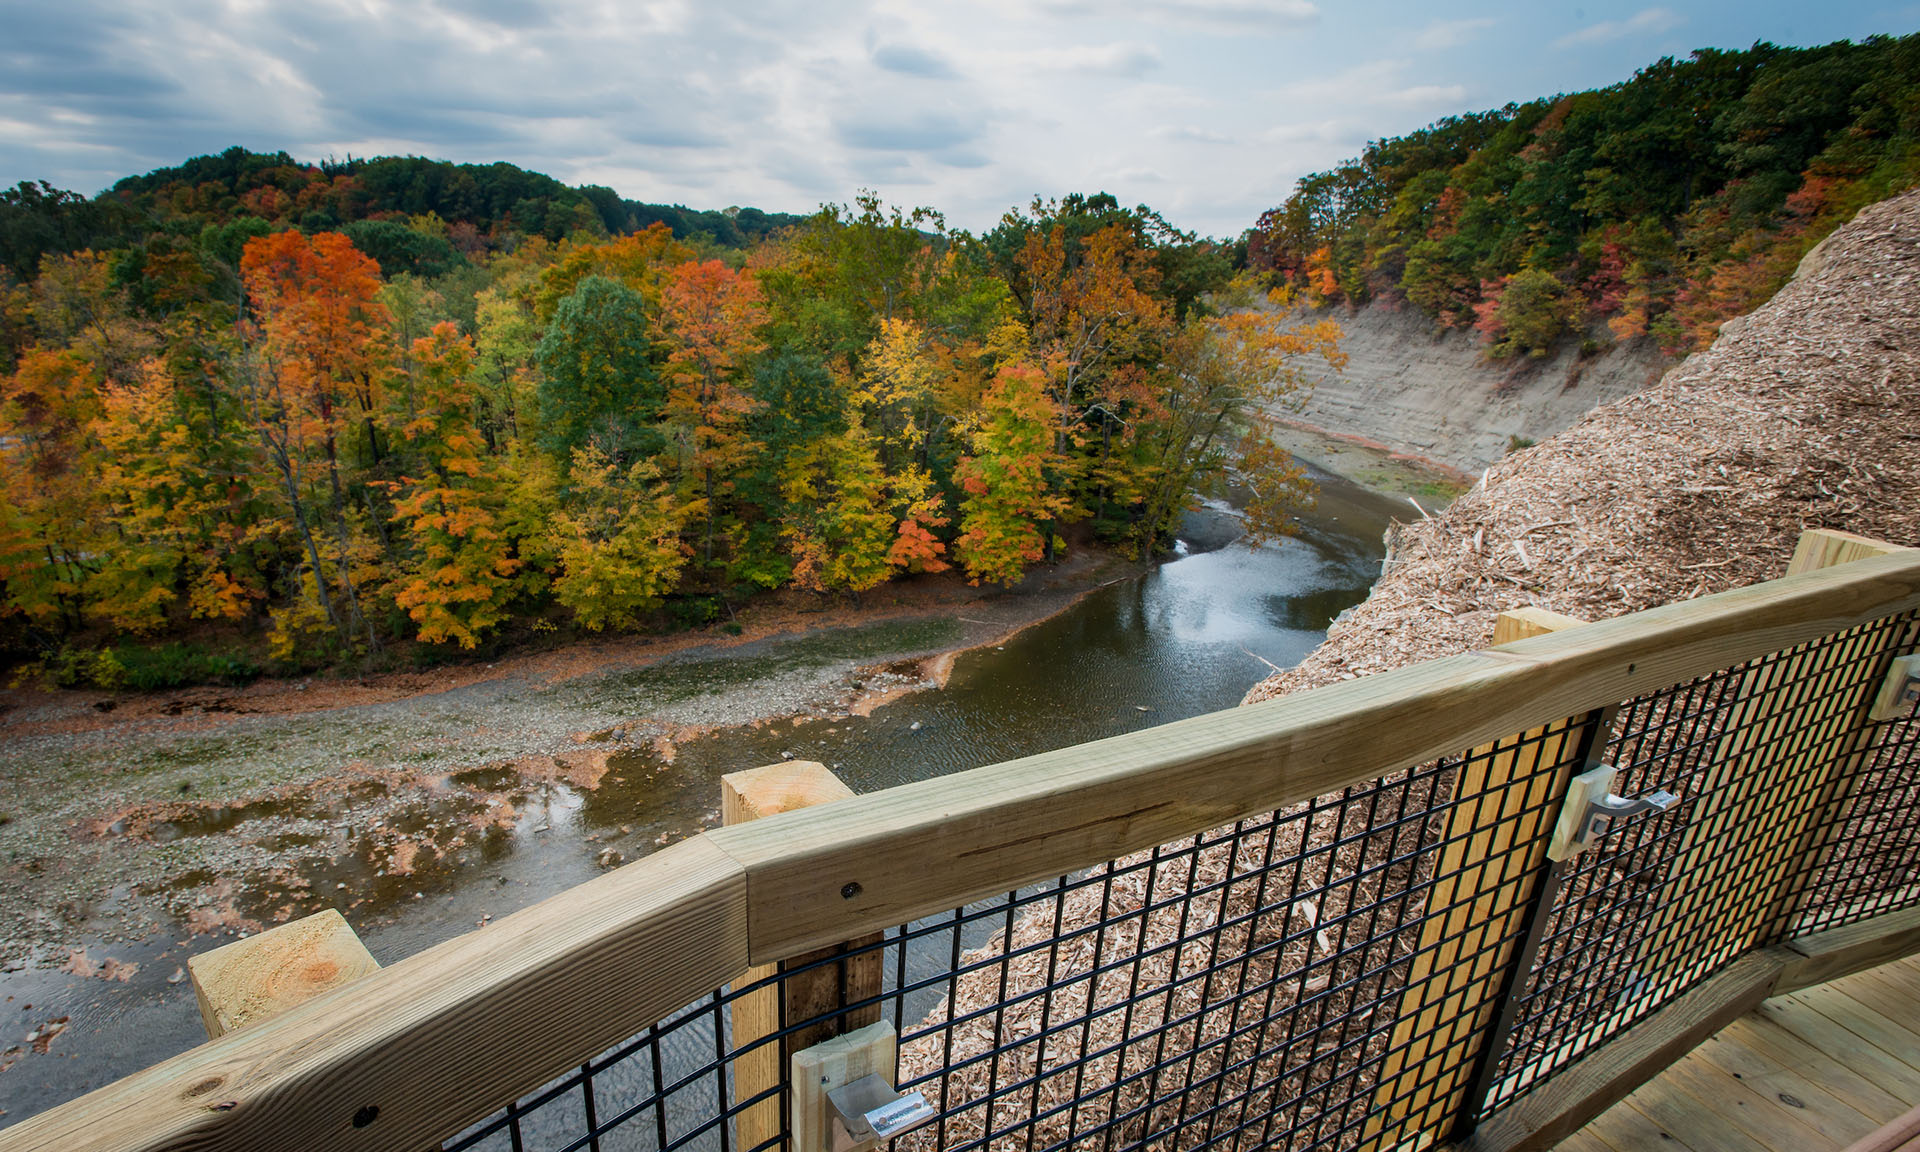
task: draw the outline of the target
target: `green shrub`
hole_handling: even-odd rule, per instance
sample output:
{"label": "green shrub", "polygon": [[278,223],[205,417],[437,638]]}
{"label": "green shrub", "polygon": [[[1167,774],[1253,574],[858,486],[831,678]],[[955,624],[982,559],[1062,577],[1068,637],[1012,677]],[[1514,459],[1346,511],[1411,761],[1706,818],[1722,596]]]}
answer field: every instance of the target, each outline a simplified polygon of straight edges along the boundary
{"label": "green shrub", "polygon": [[62,687],[91,687],[109,690],[157,691],[199,684],[245,684],[259,677],[263,670],[244,655],[224,652],[212,652],[197,644],[175,642],[150,646],[127,644],[96,650],[64,646],[45,659],[42,666],[54,683]]}
{"label": "green shrub", "polygon": [[199,644],[172,642],[153,646],[124,644],[111,652],[123,670],[123,686],[134,690],[153,691],[206,683],[243,684],[258,678],[263,670],[244,655],[226,652],[210,651]]}

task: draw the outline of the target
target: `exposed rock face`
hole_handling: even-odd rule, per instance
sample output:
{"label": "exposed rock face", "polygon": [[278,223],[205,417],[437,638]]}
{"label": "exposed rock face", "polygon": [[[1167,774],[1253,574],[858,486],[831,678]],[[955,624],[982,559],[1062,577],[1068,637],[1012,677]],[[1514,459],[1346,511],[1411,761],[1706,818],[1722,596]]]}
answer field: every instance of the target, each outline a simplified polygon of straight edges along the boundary
{"label": "exposed rock face", "polygon": [[1300,411],[1286,416],[1320,430],[1361,437],[1475,476],[1508,453],[1514,437],[1539,442],[1565,429],[1589,410],[1649,386],[1670,363],[1648,339],[1609,344],[1603,351],[1582,357],[1576,342],[1567,342],[1552,358],[1488,361],[1475,333],[1438,330],[1412,306],[1374,304],[1358,310],[1337,309],[1308,315],[1336,320],[1345,331],[1341,346],[1351,359],[1343,373],[1318,372],[1314,391]]}
{"label": "exposed rock face", "polygon": [[1920,547],[1920,191],[1867,208],[1807,257],[1795,279],[1754,314],[1726,326],[1711,349],[1686,359],[1653,387],[1595,410],[1559,435],[1501,461],[1441,516],[1398,528],[1391,567],[1372,593],[1301,666],[1256,685],[1250,701],[1486,645],[1497,612],[1530,604],[1593,620],[1778,577],[1804,527],[1834,528]]}

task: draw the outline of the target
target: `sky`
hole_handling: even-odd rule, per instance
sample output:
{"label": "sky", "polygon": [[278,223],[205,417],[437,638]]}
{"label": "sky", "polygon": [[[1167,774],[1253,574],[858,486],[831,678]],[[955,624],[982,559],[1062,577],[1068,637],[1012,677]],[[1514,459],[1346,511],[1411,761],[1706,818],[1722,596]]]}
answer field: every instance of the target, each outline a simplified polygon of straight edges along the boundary
{"label": "sky", "polygon": [[1356,155],[1366,141],[1413,130],[1449,114],[1616,83],[1651,61],[1700,47],[1741,48],[1760,40],[1800,46],[1920,30],[1920,3],[1729,0],[1562,4],[1522,0],[990,0],[962,5],[873,0],[648,0],[0,0],[0,187],[31,178],[92,195],[121,178],[236,145],[311,160],[406,153],[475,164],[504,160],[572,184],[601,183],[636,201],[804,212],[870,188],[891,204],[939,208],[952,225],[979,232],[1035,198],[1104,190],[1205,235],[1236,236],[1307,174]]}

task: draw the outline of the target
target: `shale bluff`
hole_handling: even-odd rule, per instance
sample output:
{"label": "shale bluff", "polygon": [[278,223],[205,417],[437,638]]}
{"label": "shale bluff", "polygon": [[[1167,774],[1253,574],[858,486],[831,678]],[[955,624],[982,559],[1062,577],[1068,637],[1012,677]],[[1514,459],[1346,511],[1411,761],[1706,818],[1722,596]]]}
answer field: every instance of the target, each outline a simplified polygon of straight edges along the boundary
{"label": "shale bluff", "polygon": [[1920,547],[1920,191],[1870,206],[1806,257],[1795,278],[1761,309],[1726,326],[1713,346],[1674,367],[1652,387],[1596,408],[1556,436],[1500,460],[1445,513],[1395,528],[1388,570],[1367,600],[1332,628],[1325,643],[1298,666],[1254,686],[1248,702],[1486,645],[1498,612],[1532,604],[1591,621],[1778,577],[1804,528],[1833,528]]}
{"label": "shale bluff", "polygon": [[1350,359],[1343,372],[1310,372],[1314,388],[1301,407],[1283,417],[1318,430],[1363,439],[1473,477],[1509,453],[1514,440],[1540,441],[1567,428],[1589,410],[1649,386],[1670,363],[1647,338],[1609,344],[1588,354],[1570,340],[1553,357],[1487,361],[1480,340],[1472,333],[1438,330],[1411,305],[1375,303],[1359,309],[1337,308],[1302,312],[1304,318],[1336,320],[1344,330],[1341,346]]}

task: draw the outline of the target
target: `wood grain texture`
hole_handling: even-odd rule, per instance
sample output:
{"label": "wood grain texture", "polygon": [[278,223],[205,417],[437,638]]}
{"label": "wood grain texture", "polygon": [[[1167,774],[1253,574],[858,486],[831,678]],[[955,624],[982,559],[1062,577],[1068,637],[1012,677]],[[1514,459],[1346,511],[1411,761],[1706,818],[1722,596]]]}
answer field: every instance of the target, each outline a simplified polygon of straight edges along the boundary
{"label": "wood grain texture", "polygon": [[356,1152],[429,1147],[527,1091],[642,1030],[746,966],[746,879],[736,863],[700,838],[676,845],[366,977],[0,1132],[3,1152],[149,1152],[250,1150]]}
{"label": "wood grain texture", "polygon": [[[826,1152],[831,1146],[833,1111],[827,1093],[875,1073],[892,1085],[897,1079],[897,1037],[890,1023],[876,1022],[791,1055],[790,1073],[793,1086],[793,1152]],[[877,1142],[869,1142],[857,1147],[874,1148]]]}
{"label": "wood grain texture", "polygon": [[1683,1140],[1692,1140],[1700,1128],[1709,1125],[1740,1130],[1772,1152],[1838,1152],[1842,1143],[1810,1123],[1804,1111],[1758,1091],[1743,1080],[1724,1075],[1696,1052],[1680,1058],[1659,1075],[1658,1085],[1669,1091],[1683,1092],[1697,1102],[1694,1126],[1674,1132]]}
{"label": "wood grain texture", "polygon": [[[1689,1146],[1661,1128],[1657,1123],[1636,1108],[1630,1096],[1627,1101],[1615,1106],[1581,1132],[1599,1139],[1617,1152],[1643,1152],[1648,1149],[1659,1149],[1663,1152],[1694,1152]],[[1564,1148],[1569,1146],[1564,1143],[1556,1147]]]}
{"label": "wood grain texture", "polygon": [[271,1017],[378,970],[379,966],[339,910],[331,908],[192,957],[186,961],[207,1035],[212,1038]]}
{"label": "wood grain texture", "polygon": [[1793,1069],[1824,1087],[1825,1091],[1876,1123],[1884,1123],[1899,1115],[1905,1106],[1902,1100],[1851,1069],[1833,1056],[1765,1018],[1757,1012],[1741,1019],[1736,1035],[1732,1028],[1722,1034],[1742,1050],[1768,1059],[1778,1066]]}
{"label": "wood grain texture", "polygon": [[1492,646],[1500,646],[1520,640],[1580,626],[1587,622],[1581,619],[1535,606],[1528,606],[1499,613],[1496,619],[1491,641]]}
{"label": "wood grain texture", "polygon": [[[771,964],[756,965],[734,983],[738,986],[764,980],[779,971],[793,973],[782,980],[745,993],[733,1004],[734,1044],[738,1048],[807,1020],[818,1021],[750,1051],[734,1062],[734,1099],[739,1102],[781,1085],[780,1072],[800,1051],[847,1032],[879,1021],[879,1003],[834,1014],[849,1004],[879,996],[884,978],[884,953],[876,949],[839,959],[835,957],[881,941],[878,933]],[[722,777],[723,823],[729,826],[851,798],[857,795],[822,763],[791,760]],[[737,1146],[750,1150],[781,1135],[781,1100],[776,1094],[752,1106],[737,1116]]]}
{"label": "wood grain texture", "polygon": [[1810,529],[1802,532],[1787,570],[1790,576],[1905,550],[1900,545],[1847,532],[1827,529]]}
{"label": "wood grain texture", "polygon": [[795,955],[1044,877],[1054,876],[1490,741],[1920,605],[1920,553],[1906,551],[1699,599],[1487,650],[1451,657],[1122,736],[922,782],[800,813],[776,816],[707,834],[749,873],[751,953],[756,963]]}
{"label": "wood grain texture", "polygon": [[[1502,977],[1524,933],[1522,919],[1544,874],[1548,838],[1559,812],[1551,801],[1565,792],[1572,766],[1541,772],[1542,766],[1558,764],[1566,750],[1567,732],[1538,728],[1474,749],[1455,775],[1438,864],[1426,898],[1420,938],[1398,1006],[1394,1031],[1377,1082],[1367,1138],[1404,1142],[1422,1133],[1443,1137],[1460,1109],[1497,1006]],[[1499,615],[1494,630],[1495,645],[1583,625],[1580,620],[1537,608]]]}
{"label": "wood grain texture", "polygon": [[1689,1095],[1655,1085],[1629,1096],[1630,1105],[1658,1126],[1662,1133],[1677,1137],[1696,1152],[1774,1152],[1738,1128],[1721,1124],[1700,1124],[1702,1104]]}
{"label": "wood grain texture", "polygon": [[1873,1130],[1879,1122],[1822,1085],[1805,1071],[1773,1060],[1745,1041],[1745,1016],[1702,1044],[1690,1057],[1717,1076],[1735,1082],[1775,1106],[1792,1109],[1790,1118],[1811,1126],[1826,1139],[1842,1145]]}
{"label": "wood grain texture", "polygon": [[1768,1001],[1755,1011],[1755,1021],[1763,1031],[1771,1029],[1793,1037],[1825,1053],[1857,1074],[1873,1086],[1897,1098],[1920,1100],[1920,1070],[1876,1046],[1838,1022],[1799,999],[1801,992]]}
{"label": "wood grain texture", "polygon": [[1463,1147],[1474,1152],[1525,1152],[1549,1148],[1637,1090],[1721,1028],[1765,1001],[1784,962],[1779,952],[1764,949],[1737,960],[1721,972],[1599,1048],[1586,1053],[1579,1063],[1482,1123]]}
{"label": "wood grain texture", "polygon": [[[727,827],[774,815],[854,797],[855,793],[823,764],[812,761],[787,761],[722,776],[722,820]],[[782,985],[768,984],[737,996],[731,1007],[734,1048],[744,1049],[755,1041],[778,1033],[783,1026]],[[794,1048],[791,1036],[744,1052],[733,1065],[733,1099],[737,1103],[782,1086],[781,1073]],[[782,1135],[782,1101],[775,1094],[737,1113],[735,1147],[752,1150]],[[755,984],[776,974],[779,964],[757,964],[731,983],[737,988]]]}
{"label": "wood grain texture", "polygon": [[1794,955],[1784,968],[1777,990],[1783,993],[1836,980],[1920,952],[1920,907],[1883,915],[1851,925],[1789,941],[1783,947]]}

